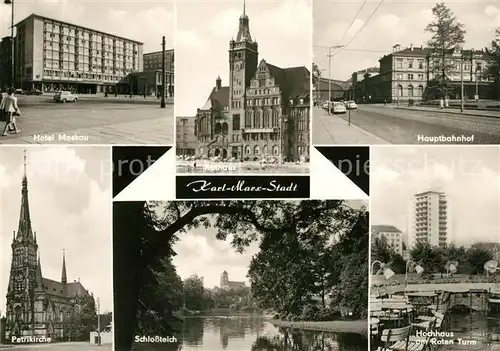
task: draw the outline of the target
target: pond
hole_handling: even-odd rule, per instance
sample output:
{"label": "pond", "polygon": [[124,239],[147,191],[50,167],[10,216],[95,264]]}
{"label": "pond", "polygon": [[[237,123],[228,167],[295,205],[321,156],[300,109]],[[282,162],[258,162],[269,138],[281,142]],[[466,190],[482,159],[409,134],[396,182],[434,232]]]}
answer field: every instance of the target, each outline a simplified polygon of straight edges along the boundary
{"label": "pond", "polygon": [[143,345],[133,350],[171,351],[213,351],[217,350],[246,351],[368,351],[368,340],[359,334],[340,334],[293,330],[286,328],[276,328],[264,317],[260,315],[240,315],[238,316],[210,316],[194,318],[186,318],[184,322],[183,327],[178,336],[179,344],[149,345]]}
{"label": "pond", "polygon": [[453,339],[457,340],[459,338],[472,343],[469,345],[456,345],[443,347],[443,350],[460,350],[464,349],[471,350],[500,350],[500,315],[496,314],[494,315],[483,312],[476,312],[466,313],[449,313],[449,326],[447,330],[453,333]]}

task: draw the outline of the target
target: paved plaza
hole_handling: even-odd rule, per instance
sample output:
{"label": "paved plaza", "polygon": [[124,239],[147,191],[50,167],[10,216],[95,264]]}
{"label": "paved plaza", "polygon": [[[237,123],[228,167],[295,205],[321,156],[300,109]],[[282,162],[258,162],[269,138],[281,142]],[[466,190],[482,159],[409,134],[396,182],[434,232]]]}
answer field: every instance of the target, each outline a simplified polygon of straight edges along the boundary
{"label": "paved plaza", "polygon": [[169,103],[166,108],[160,108],[160,103],[158,99],[149,97],[111,97],[107,98],[96,96],[85,97],[74,103],[55,103],[48,96],[20,96],[19,101],[21,116],[17,119],[21,133],[0,137],[0,144],[173,144],[174,128],[173,103]]}
{"label": "paved plaza", "polygon": [[[263,165],[259,162],[255,161],[249,162],[224,162],[220,163],[201,160],[193,161],[178,161],[176,163],[176,171],[178,175],[201,174],[263,174],[281,174],[285,175],[296,174],[301,174],[305,175],[310,173],[310,163],[304,163],[296,164],[294,163],[286,163],[282,165],[275,165],[273,164]],[[194,165],[196,162],[196,168]]]}
{"label": "paved plaza", "polygon": [[452,144],[500,144],[500,112],[479,113],[473,114],[470,110],[461,115],[454,110],[446,113],[428,108],[398,108],[393,106],[375,105],[359,105],[358,110],[351,111],[351,125],[348,125],[349,114],[335,115],[330,115],[323,109],[316,107],[313,112],[313,145],[350,144],[436,144],[433,142],[419,141],[418,137],[455,136],[474,137],[472,141],[454,142]]}

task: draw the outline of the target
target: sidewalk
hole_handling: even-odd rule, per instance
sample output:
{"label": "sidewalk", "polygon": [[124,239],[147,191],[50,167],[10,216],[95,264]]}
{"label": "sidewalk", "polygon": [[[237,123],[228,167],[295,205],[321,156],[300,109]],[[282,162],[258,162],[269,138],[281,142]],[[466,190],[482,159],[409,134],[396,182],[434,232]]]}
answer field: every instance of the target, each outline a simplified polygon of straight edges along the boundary
{"label": "sidewalk", "polygon": [[398,109],[419,111],[441,113],[447,113],[468,116],[472,116],[494,118],[500,118],[500,111],[495,111],[473,110],[466,110],[462,113],[459,108],[446,108],[442,109],[438,108],[423,106],[411,106],[413,107],[406,106],[402,106],[398,107],[394,105],[387,105],[390,107]]}
{"label": "sidewalk", "polygon": [[[391,143],[362,129],[353,124],[349,125],[348,122],[341,117],[336,115],[328,115],[327,112],[321,109],[315,108],[313,114],[313,145],[317,146],[322,145],[338,144],[349,145],[356,145],[363,144],[367,145],[382,144],[389,144]],[[348,117],[346,113],[345,118]]]}

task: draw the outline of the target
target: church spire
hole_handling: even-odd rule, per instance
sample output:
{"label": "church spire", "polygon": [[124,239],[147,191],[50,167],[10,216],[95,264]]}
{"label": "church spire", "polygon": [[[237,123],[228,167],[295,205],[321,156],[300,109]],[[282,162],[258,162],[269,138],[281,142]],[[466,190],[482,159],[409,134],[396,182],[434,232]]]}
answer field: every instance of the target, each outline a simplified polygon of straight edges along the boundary
{"label": "church spire", "polygon": [[64,284],[68,283],[67,282],[66,265],[65,260],[65,252],[63,249],[63,258],[62,271],[61,282]]}
{"label": "church spire", "polygon": [[24,153],[23,175],[22,184],[22,193],[20,215],[17,234],[16,240],[21,241],[25,239],[32,240],[33,238],[33,234],[30,215],[28,196],[28,191],[27,170],[26,172],[27,164],[27,158],[26,154],[27,150],[25,148]]}
{"label": "church spire", "polygon": [[36,288],[39,290],[43,290],[43,279],[41,267],[40,254],[38,257],[36,275]]}
{"label": "church spire", "polygon": [[240,42],[247,41],[252,42],[249,25],[249,18],[246,13],[246,1],[244,0],[243,3],[243,12],[239,20],[239,28],[236,40],[236,42]]}

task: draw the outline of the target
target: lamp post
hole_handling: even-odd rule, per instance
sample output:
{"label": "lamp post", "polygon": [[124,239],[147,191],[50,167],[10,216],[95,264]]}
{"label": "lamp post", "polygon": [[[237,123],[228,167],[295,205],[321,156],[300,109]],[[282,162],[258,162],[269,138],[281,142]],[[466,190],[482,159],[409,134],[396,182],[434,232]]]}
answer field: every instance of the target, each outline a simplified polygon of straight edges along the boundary
{"label": "lamp post", "polygon": [[15,77],[15,54],[14,49],[15,51],[14,36],[14,0],[4,0],[4,4],[10,5],[12,6],[11,11],[11,87],[15,87],[15,81],[14,83]]}
{"label": "lamp post", "polygon": [[463,68],[463,49],[460,49],[460,70],[461,88],[461,101],[460,110],[462,114],[464,111],[464,87]]}
{"label": "lamp post", "polygon": [[375,264],[378,263],[380,266],[380,268],[383,268],[384,264],[380,261],[376,260],[372,262],[371,265],[370,273],[372,276],[373,272],[373,269]]}
{"label": "lamp post", "polygon": [[344,47],[344,45],[334,45],[336,46],[332,46],[328,47],[328,72],[328,84],[329,90],[328,97],[329,95],[328,104],[328,114],[331,114],[330,108],[331,100],[331,59],[333,55],[332,54],[332,50]]}
{"label": "lamp post", "polygon": [[282,166],[283,164],[283,147],[284,145],[283,140],[284,132],[283,134],[283,129],[286,124],[287,120],[287,118],[286,116],[282,116],[280,117],[279,138],[279,147],[280,151],[279,158],[279,165]]}
{"label": "lamp post", "polygon": [[100,321],[100,301],[98,297],[97,300],[97,325],[98,343],[99,347],[101,344],[101,335],[100,328],[101,330]]}
{"label": "lamp post", "polygon": [[161,99],[161,103],[160,107],[162,108],[166,108],[166,104],[165,100],[166,90],[165,92],[166,84],[165,78],[166,72],[166,55],[165,51],[166,47],[166,40],[164,35],[162,38],[162,78]]}
{"label": "lamp post", "polygon": [[479,68],[478,66],[475,71],[475,99],[477,104],[479,101],[478,81],[479,75],[481,71]]}

